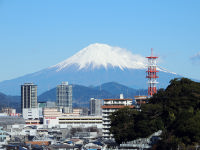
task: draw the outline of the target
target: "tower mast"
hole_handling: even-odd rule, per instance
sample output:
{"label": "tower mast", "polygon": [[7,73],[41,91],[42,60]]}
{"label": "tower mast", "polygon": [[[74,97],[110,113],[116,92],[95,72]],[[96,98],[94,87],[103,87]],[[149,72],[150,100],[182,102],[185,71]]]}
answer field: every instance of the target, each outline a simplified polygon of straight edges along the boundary
{"label": "tower mast", "polygon": [[157,71],[157,58],[159,57],[153,56],[153,48],[151,48],[151,56],[145,58],[149,59],[148,60],[148,70],[146,71],[147,73],[146,77],[148,80],[148,96],[150,97],[157,92],[156,84],[159,83],[155,80],[160,77],[157,76],[157,73],[160,71]]}

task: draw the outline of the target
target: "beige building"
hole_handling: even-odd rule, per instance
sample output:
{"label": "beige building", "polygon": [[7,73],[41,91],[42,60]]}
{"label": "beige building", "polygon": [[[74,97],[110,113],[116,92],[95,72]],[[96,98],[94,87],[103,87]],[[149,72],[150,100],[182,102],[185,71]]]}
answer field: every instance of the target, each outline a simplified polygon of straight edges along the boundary
{"label": "beige building", "polygon": [[80,113],[80,109],[75,109],[74,112],[76,113],[72,114],[65,114],[61,112],[62,111],[57,108],[44,108],[43,112],[44,116],[43,124],[48,126],[51,127],[59,125],[61,128],[72,127],[93,127],[102,128],[102,117],[100,116],[82,116],[78,113]]}
{"label": "beige building", "polygon": [[44,115],[43,120],[43,124],[48,125],[49,125],[53,126],[58,125],[58,119],[61,115],[62,117],[62,112],[57,108],[44,108],[43,111],[43,117]]}
{"label": "beige building", "polygon": [[69,126],[74,127],[93,127],[102,128],[102,117],[100,116],[61,116],[63,117],[59,117],[59,124],[61,127],[65,127]]}

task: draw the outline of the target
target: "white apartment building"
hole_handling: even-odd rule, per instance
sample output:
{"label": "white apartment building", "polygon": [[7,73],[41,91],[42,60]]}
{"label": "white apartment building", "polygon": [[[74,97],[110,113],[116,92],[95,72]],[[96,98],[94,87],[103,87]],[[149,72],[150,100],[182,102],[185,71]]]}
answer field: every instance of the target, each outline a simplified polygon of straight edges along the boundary
{"label": "white apartment building", "polygon": [[102,107],[102,119],[103,127],[102,131],[103,133],[103,137],[107,139],[108,138],[112,138],[112,136],[109,132],[110,124],[110,119],[108,118],[111,113],[116,111],[117,110],[126,106],[130,107],[131,108],[135,107],[132,104],[133,99],[124,99],[122,95],[121,94],[119,99],[104,99],[104,105]]}

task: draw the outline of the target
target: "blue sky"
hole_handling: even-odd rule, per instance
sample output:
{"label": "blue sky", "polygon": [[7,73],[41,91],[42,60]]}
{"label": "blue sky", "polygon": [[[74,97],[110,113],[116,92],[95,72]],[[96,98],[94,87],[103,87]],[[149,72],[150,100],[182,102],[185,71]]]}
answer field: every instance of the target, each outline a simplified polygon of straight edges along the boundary
{"label": "blue sky", "polygon": [[125,48],[131,51],[135,54],[139,54],[143,56],[150,56],[150,48],[154,48],[155,54],[161,58],[160,66],[184,76],[200,80],[200,18],[200,1],[196,0],[189,1],[181,0],[169,0],[165,1],[155,0],[93,0],[31,0],[20,0],[16,1],[12,0],[0,0],[0,71],[0,81],[6,80],[21,76],[30,73],[35,72],[58,63],[66,59],[90,44],[98,42],[120,47]]}

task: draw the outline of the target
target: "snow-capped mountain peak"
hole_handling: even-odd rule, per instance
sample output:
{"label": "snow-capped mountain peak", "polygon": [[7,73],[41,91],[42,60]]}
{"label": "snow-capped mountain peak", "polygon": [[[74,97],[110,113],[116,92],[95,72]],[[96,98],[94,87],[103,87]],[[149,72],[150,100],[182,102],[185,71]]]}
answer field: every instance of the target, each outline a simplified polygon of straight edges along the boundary
{"label": "snow-capped mountain peak", "polygon": [[91,67],[93,68],[91,69],[103,67],[107,69],[109,66],[114,67],[118,67],[122,70],[126,68],[131,69],[145,69],[146,67],[146,58],[136,54],[134,54],[130,52],[125,49],[118,47],[113,47],[106,44],[101,44],[97,43],[93,44],[92,44],[85,48],[81,50],[77,53],[71,57],[56,65],[51,67],[56,67],[58,71],[63,70],[63,69],[73,65],[77,65],[79,70],[84,69]]}

